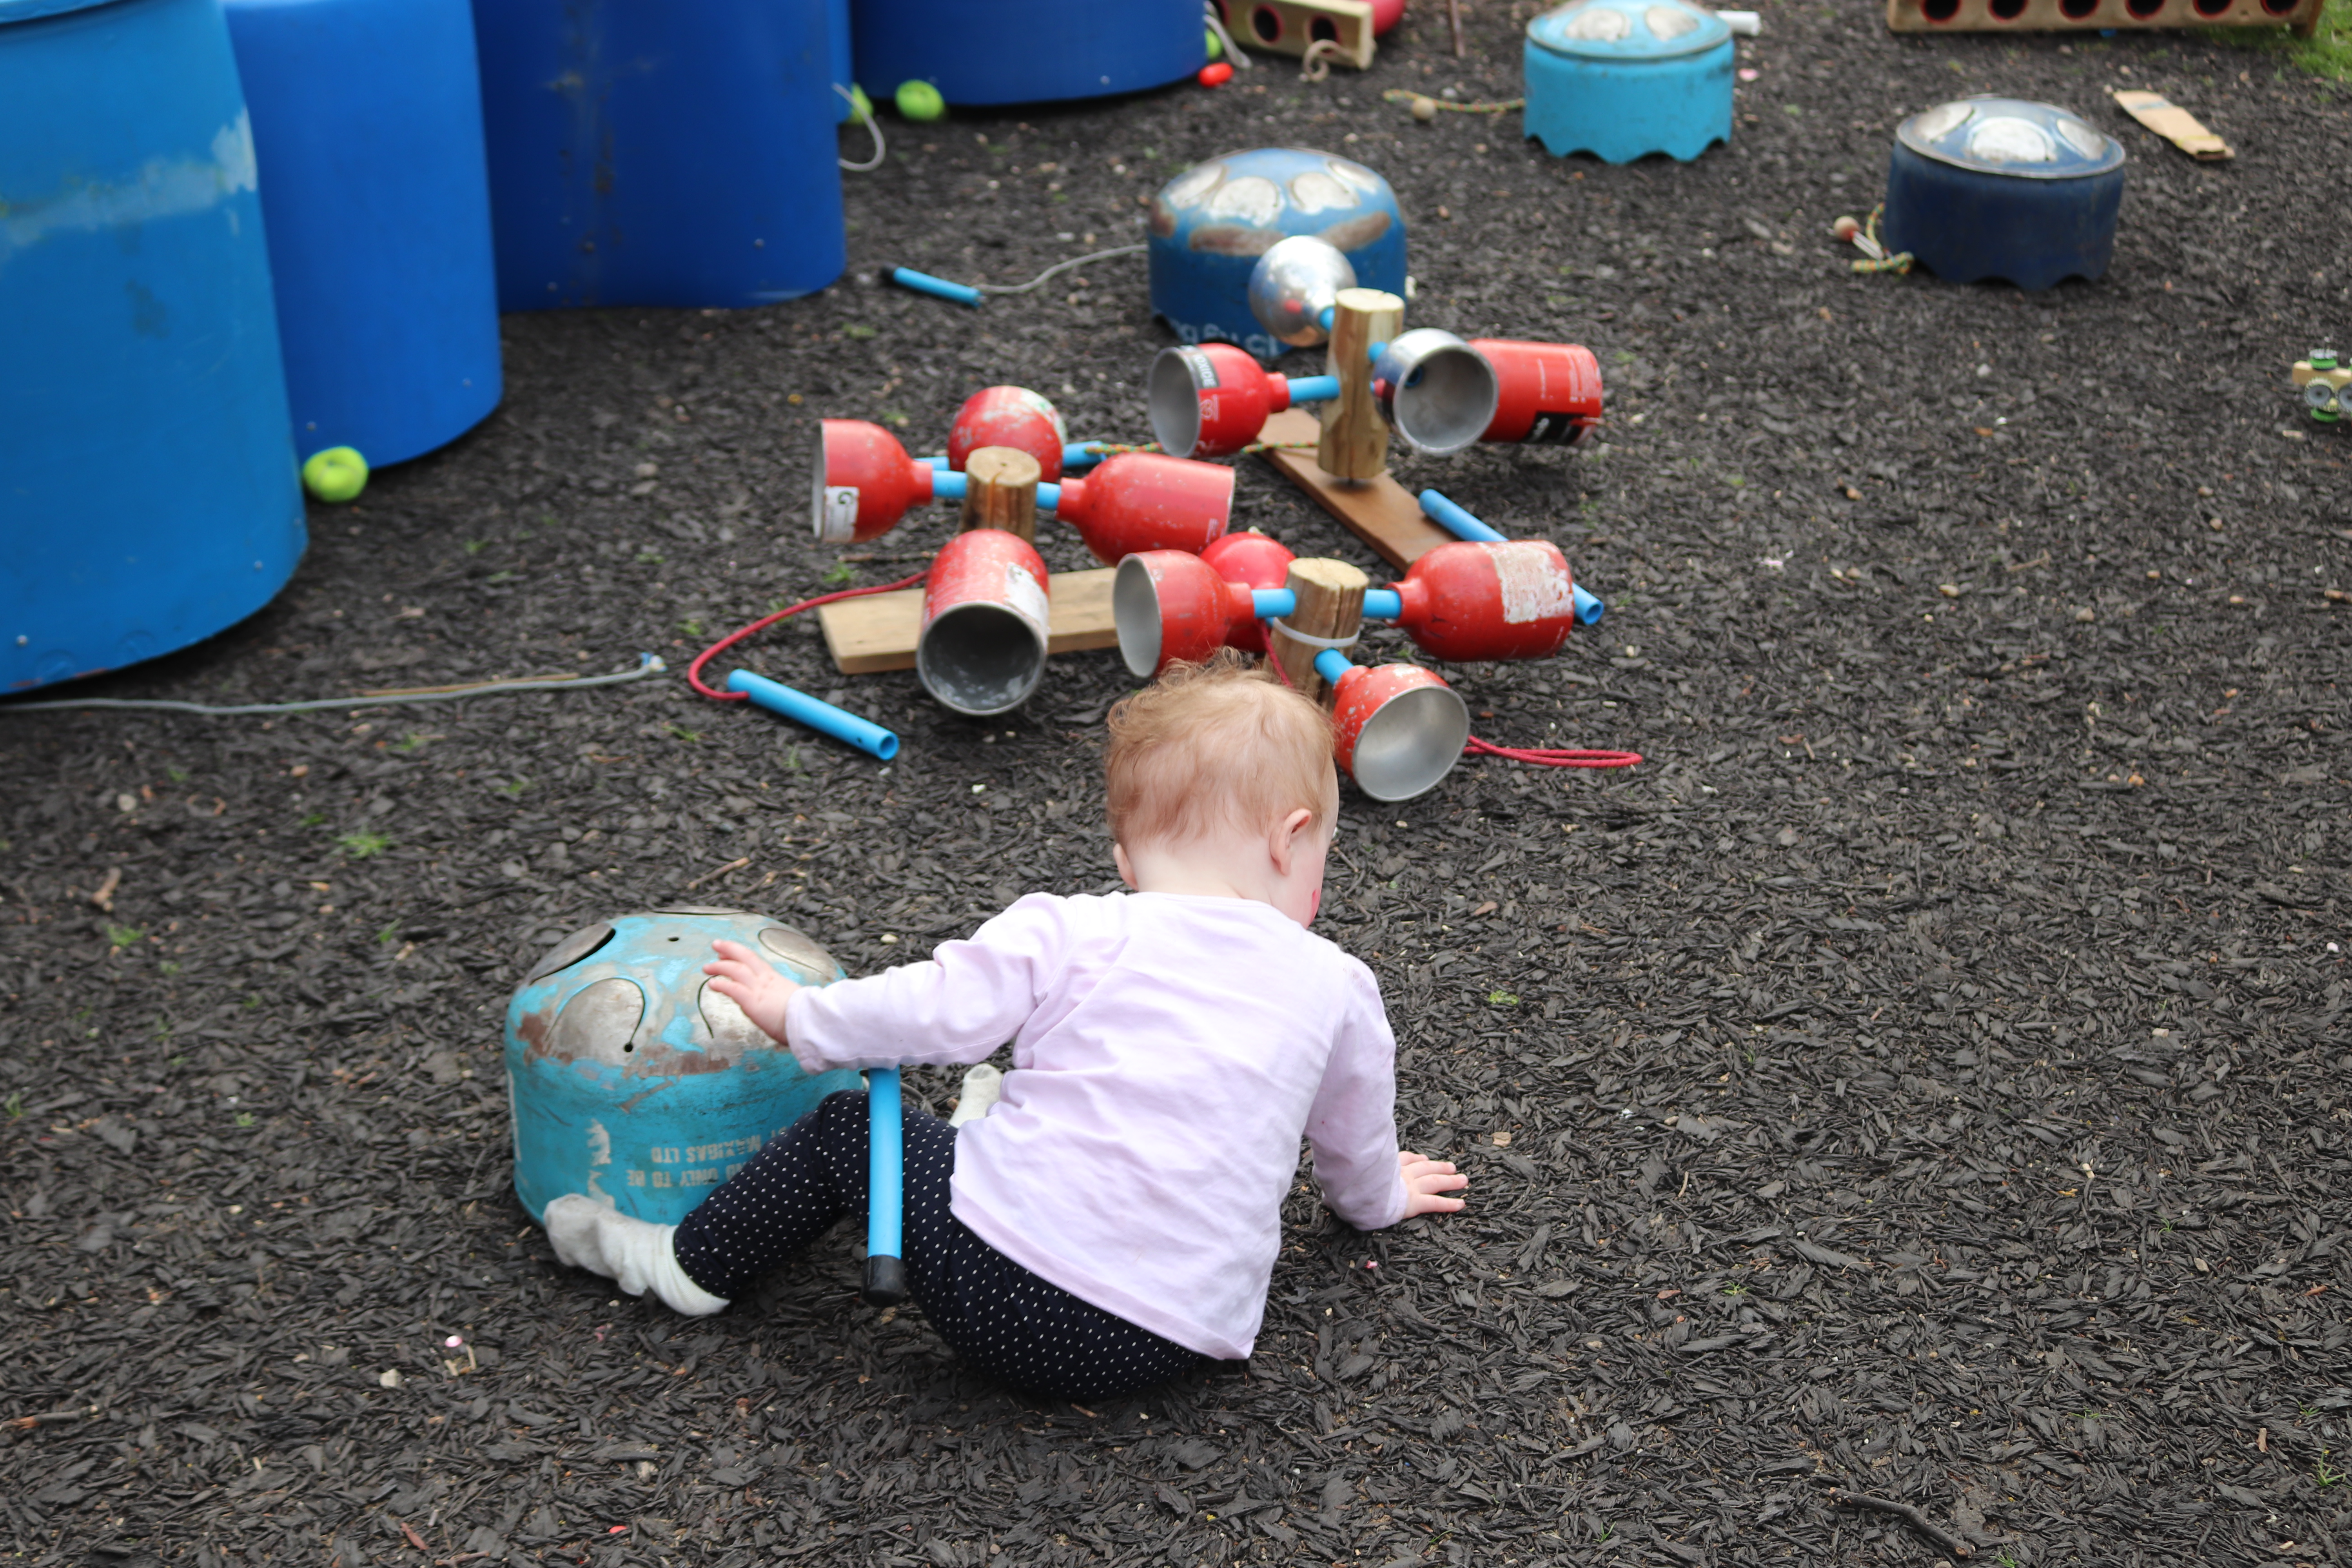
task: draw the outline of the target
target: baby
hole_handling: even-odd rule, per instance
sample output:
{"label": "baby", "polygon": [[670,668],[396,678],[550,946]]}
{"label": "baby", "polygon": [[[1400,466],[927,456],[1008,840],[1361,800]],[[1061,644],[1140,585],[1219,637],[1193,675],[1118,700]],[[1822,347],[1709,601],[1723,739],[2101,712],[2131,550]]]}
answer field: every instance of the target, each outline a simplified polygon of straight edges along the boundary
{"label": "baby", "polygon": [[[1178,668],[1110,711],[1106,793],[1117,868],[1133,892],[1069,898],[1033,893],[928,961],[814,989],[795,984],[740,944],[717,942],[712,984],[810,1070],[981,1062],[1010,1037],[1013,1060],[991,1114],[955,1129],[909,1106],[905,1116],[904,1262],[909,1291],[940,1337],[969,1363],[1031,1393],[1070,1399],[1110,1397],[1160,1383],[1202,1359],[1246,1360],[1261,1321],[1303,1132],[1327,1203],[1342,1219],[1366,1230],[1463,1206],[1456,1168],[1397,1148],[1393,1043],[1375,979],[1362,963],[1311,932],[1339,806],[1328,720],[1313,702],[1261,674],[1222,662]],[[847,1091],[826,1098],[673,1228],[631,1218],[577,1194],[549,1204],[545,1222],[558,1257],[690,1314],[713,1313],[867,1202],[867,1099]]]}

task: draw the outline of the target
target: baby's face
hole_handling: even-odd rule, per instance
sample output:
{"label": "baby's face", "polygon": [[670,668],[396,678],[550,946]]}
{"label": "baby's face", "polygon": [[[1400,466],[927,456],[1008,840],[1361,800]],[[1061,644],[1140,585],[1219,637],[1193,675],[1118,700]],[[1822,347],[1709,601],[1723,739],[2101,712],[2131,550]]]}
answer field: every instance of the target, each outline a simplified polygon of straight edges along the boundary
{"label": "baby's face", "polygon": [[1277,879],[1273,901],[1276,908],[1303,927],[1310,927],[1318,911],[1329,849],[1336,834],[1338,805],[1336,773],[1328,783],[1320,826],[1310,825],[1295,837],[1289,868]]}

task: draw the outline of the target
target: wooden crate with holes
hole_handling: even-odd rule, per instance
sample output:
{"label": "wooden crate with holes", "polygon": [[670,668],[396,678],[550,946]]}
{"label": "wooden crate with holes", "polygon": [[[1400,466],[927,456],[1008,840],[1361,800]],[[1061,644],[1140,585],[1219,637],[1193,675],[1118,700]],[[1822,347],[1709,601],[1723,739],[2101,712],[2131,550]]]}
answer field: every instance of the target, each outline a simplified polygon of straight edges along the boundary
{"label": "wooden crate with holes", "polygon": [[2289,26],[2301,37],[2315,34],[2326,0],[1887,0],[1886,19],[1891,30],[1915,33],[2172,28],[2198,26]]}
{"label": "wooden crate with holes", "polygon": [[1370,0],[1217,0],[1219,11],[1237,44],[1245,49],[1302,58],[1315,42],[1329,42],[1338,50],[1335,58],[1360,70],[1370,68],[1376,50]]}

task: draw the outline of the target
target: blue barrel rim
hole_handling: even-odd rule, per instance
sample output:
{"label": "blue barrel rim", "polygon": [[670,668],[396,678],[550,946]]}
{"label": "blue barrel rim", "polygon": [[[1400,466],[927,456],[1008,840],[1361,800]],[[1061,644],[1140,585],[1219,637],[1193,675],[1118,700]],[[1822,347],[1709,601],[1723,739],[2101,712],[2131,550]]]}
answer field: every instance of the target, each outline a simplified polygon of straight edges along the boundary
{"label": "blue barrel rim", "polygon": [[40,19],[121,3],[122,0],[0,0],[0,25]]}

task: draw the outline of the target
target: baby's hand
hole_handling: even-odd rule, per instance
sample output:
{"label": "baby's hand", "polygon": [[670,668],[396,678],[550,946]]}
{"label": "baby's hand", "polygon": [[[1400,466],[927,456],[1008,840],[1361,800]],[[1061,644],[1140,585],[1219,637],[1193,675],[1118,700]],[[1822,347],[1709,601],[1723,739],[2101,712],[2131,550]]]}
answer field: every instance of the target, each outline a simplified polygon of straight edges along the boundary
{"label": "baby's hand", "polygon": [[1462,1199],[1439,1195],[1467,1187],[1468,1177],[1458,1173],[1452,1163],[1428,1160],[1411,1151],[1401,1151],[1397,1158],[1409,1197],[1405,1218],[1426,1213],[1457,1212],[1465,1205]]}
{"label": "baby's hand", "polygon": [[743,945],[720,939],[712,944],[719,959],[705,966],[705,973],[713,977],[710,988],[734,1001],[752,1023],[780,1043],[786,1044],[786,1013],[791,998],[802,986],[783,976]]}

